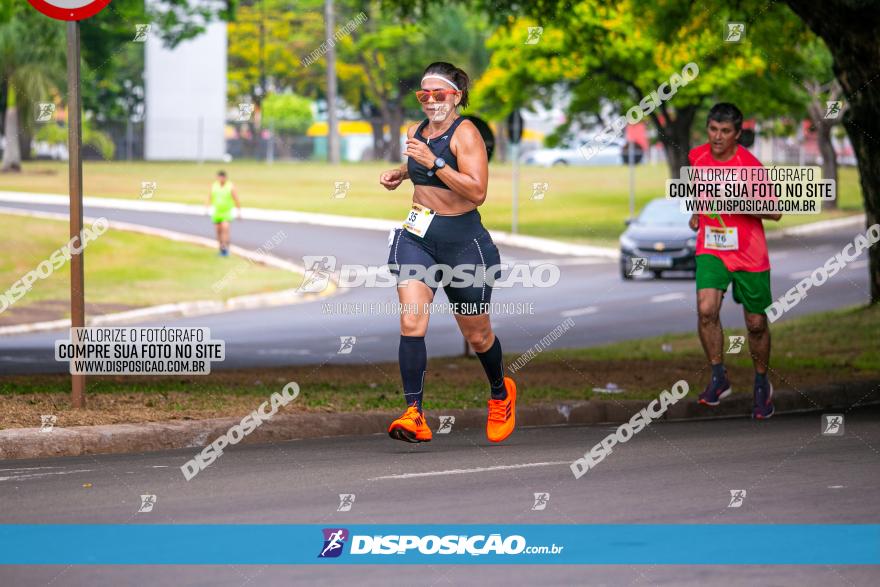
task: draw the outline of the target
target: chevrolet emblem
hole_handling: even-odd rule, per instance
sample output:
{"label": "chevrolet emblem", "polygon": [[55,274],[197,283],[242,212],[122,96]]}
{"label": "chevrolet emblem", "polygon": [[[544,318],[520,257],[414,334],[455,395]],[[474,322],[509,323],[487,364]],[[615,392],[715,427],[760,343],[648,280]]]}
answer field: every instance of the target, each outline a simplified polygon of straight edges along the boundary
{"label": "chevrolet emblem", "polygon": [[658,251],[662,251],[666,248],[665,247],[664,243],[660,242],[656,242],[654,245],[654,250]]}

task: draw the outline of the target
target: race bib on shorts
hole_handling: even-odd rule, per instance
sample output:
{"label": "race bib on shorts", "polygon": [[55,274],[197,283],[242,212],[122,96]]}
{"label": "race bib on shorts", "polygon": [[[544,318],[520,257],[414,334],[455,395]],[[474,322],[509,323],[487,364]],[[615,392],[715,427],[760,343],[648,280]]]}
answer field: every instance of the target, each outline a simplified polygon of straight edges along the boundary
{"label": "race bib on shorts", "polygon": [[409,232],[417,236],[422,237],[426,234],[429,226],[435,216],[435,212],[431,209],[414,203],[407,217],[403,223],[403,228]]}
{"label": "race bib on shorts", "polygon": [[737,227],[719,227],[705,226],[704,245],[706,249],[726,251],[738,250],[738,236]]}

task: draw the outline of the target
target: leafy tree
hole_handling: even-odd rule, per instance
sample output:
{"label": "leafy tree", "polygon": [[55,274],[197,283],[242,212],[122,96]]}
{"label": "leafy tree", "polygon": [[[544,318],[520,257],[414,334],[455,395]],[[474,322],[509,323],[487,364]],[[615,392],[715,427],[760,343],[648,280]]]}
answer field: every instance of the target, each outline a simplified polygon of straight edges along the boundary
{"label": "leafy tree", "polygon": [[[786,48],[777,49],[772,57],[755,41],[784,35],[797,38],[805,35],[805,28],[791,15],[780,14],[771,7],[765,17],[748,28],[749,43],[725,43],[722,36],[725,21],[746,20],[721,5],[715,10],[687,11],[687,2],[640,1],[631,0],[619,2],[583,2],[549,21],[537,43],[527,45],[528,27],[539,26],[542,21],[534,18],[515,19],[496,32],[489,45],[494,50],[490,68],[480,85],[479,101],[499,116],[529,103],[535,98],[549,102],[558,99],[558,88],[565,88],[569,93],[568,117],[560,132],[566,133],[575,125],[588,128],[598,120],[606,128],[612,121],[601,117],[604,103],[611,102],[621,116],[634,107],[631,120],[637,119],[636,111],[646,112],[665,150],[671,176],[678,177],[680,167],[686,165],[695,116],[714,101],[734,101],[749,115],[776,111],[792,102],[791,89],[772,84],[772,73],[783,62],[794,58]],[[684,67],[693,61],[699,72],[696,78],[677,89],[673,96],[665,100],[650,97],[665,83],[680,83]]]}
{"label": "leafy tree", "polygon": [[313,119],[310,101],[303,97],[286,93],[284,94],[271,94],[263,100],[262,121],[263,126],[269,126],[274,128],[278,131],[285,131],[293,133],[304,133],[311,124]]}
{"label": "leafy tree", "polygon": [[[399,130],[406,117],[419,115],[417,104],[412,96],[425,66],[434,61],[447,60],[466,70],[474,79],[484,69],[488,59],[484,41],[487,35],[485,17],[470,14],[460,7],[424,13],[417,18],[399,19],[394,11],[375,1],[340,0],[335,3],[337,31],[342,31],[349,22],[355,24],[347,34],[339,34],[333,40],[337,53],[337,74],[340,80],[341,99],[358,109],[373,126],[374,154],[396,161],[400,159]],[[325,98],[326,61],[320,48],[328,42],[324,37],[323,0],[266,0],[262,2],[243,2],[238,10],[236,20],[230,27],[229,100],[247,100],[259,105],[259,92],[264,84],[269,91],[290,91],[317,99]],[[316,50],[318,58],[313,61],[307,58]],[[384,128],[391,129],[386,139]]]}
{"label": "leafy tree", "polygon": [[[63,76],[65,59],[64,40],[58,26],[27,4],[17,3],[0,12],[0,68],[3,86],[3,100],[5,104],[4,125],[4,146],[2,171],[21,171],[22,150],[28,153],[31,133],[22,131],[33,127],[35,106],[36,102],[51,102]],[[22,145],[22,135],[27,136],[27,141]]]}
{"label": "leafy tree", "polygon": [[[111,138],[106,134],[96,129],[93,122],[87,119],[83,119],[82,124],[82,144],[94,147],[101,155],[105,159],[112,159],[114,155],[115,146]],[[50,143],[56,143],[67,144],[68,136],[68,128],[66,124],[54,123],[41,126],[34,136],[39,140]]]}
{"label": "leafy tree", "polygon": [[[157,0],[148,4],[143,0],[115,0],[98,14],[80,23],[82,93],[83,109],[99,122],[130,115],[141,108],[143,96],[142,65],[142,44],[133,42],[136,24],[152,24],[162,41],[172,47],[203,32],[207,23],[215,19],[229,19],[239,0],[228,0],[222,5],[215,3],[191,3],[186,0]],[[19,170],[22,158],[28,158],[34,127],[31,112],[36,102],[54,102],[56,97],[66,97],[66,24],[44,16],[25,2],[4,2],[0,8],[0,104],[3,110],[5,144],[3,170]]]}
{"label": "leafy tree", "polygon": [[[367,8],[367,21],[338,43],[339,75],[347,89],[346,98],[353,103],[361,103],[362,109],[379,116],[372,116],[376,154],[386,154],[389,161],[401,161],[400,128],[407,115],[422,117],[413,93],[420,87],[421,77],[425,67],[434,61],[448,61],[465,70],[473,81],[481,75],[488,62],[485,40],[488,35],[488,26],[485,17],[466,12],[462,7],[454,6],[438,11],[426,11],[414,18],[401,19],[374,1]],[[389,128],[388,141],[384,141],[383,127]]]}

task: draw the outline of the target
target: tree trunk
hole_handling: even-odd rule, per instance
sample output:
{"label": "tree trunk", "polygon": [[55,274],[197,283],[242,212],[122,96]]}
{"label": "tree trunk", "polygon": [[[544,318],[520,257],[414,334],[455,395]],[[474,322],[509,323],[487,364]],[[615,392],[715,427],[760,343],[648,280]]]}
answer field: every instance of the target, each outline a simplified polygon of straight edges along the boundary
{"label": "tree trunk", "polygon": [[403,106],[398,100],[389,105],[389,143],[388,148],[389,162],[398,163],[402,160],[402,155],[400,145],[400,128],[403,123],[404,113]]}
{"label": "tree trunk", "polygon": [[33,130],[26,125],[20,123],[18,129],[20,157],[22,162],[29,161],[33,159],[31,146],[33,138]]}
{"label": "tree trunk", "polygon": [[505,163],[507,159],[508,138],[506,132],[506,120],[503,119],[496,122],[495,143],[495,151],[496,161],[499,163]]}
{"label": "tree trunk", "polygon": [[8,89],[8,97],[4,128],[5,147],[3,152],[2,167],[0,171],[5,172],[15,171],[20,173],[21,169],[21,153],[18,128],[19,128],[18,110],[16,104],[14,90],[11,86]]}
{"label": "tree trunk", "polygon": [[387,144],[385,140],[384,129],[384,120],[380,117],[372,117],[370,120],[373,138],[373,155],[372,159],[375,161],[385,160],[387,153]]}
{"label": "tree trunk", "polygon": [[680,167],[689,166],[688,155],[691,148],[690,137],[691,127],[697,110],[697,106],[688,106],[676,110],[675,119],[667,117],[661,125],[656,117],[652,116],[660,139],[664,146],[671,179],[680,179]]}
{"label": "tree trunk", "polygon": [[[872,82],[876,83],[877,65],[880,61],[880,45],[877,41],[877,32],[880,28],[880,13],[871,2],[860,3],[843,0],[786,0],[788,4],[827,45],[834,59],[834,73],[841,85],[848,108],[843,121],[857,157],[867,222],[868,227],[880,222],[880,148],[877,143],[880,132],[880,92],[870,86]],[[880,303],[880,246],[869,247],[870,303]]]}
{"label": "tree trunk", "polygon": [[[813,121],[816,127],[818,147],[822,158],[822,179],[833,179],[837,184],[838,176],[836,155],[831,138],[833,126],[822,121]],[[837,199],[833,200],[826,200],[822,202],[822,210],[828,210],[838,209]]]}

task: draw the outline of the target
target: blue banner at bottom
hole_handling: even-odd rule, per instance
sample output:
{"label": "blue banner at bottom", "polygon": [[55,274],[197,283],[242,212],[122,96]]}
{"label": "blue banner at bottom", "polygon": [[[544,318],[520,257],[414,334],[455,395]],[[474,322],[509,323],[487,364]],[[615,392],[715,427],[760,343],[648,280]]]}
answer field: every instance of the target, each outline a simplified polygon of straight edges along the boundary
{"label": "blue banner at bottom", "polygon": [[855,565],[880,565],[880,524],[829,525],[811,524],[661,525],[357,525],[123,525],[41,524],[37,525],[0,525],[0,564],[40,565],[45,564],[101,565],[120,564],[452,564],[594,564]]}

